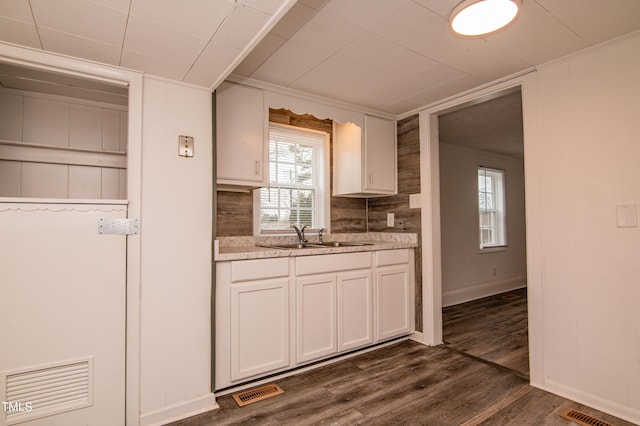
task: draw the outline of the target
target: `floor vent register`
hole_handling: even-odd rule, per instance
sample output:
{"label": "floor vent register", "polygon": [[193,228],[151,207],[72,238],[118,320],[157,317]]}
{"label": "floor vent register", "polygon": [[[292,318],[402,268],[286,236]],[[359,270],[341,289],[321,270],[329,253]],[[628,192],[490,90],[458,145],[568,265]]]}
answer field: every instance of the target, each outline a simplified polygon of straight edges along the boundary
{"label": "floor vent register", "polygon": [[236,403],[240,407],[272,397],[281,394],[285,392],[276,384],[269,384],[233,394],[232,396]]}
{"label": "floor vent register", "polygon": [[614,426],[606,421],[601,420],[582,412],[570,408],[563,411],[559,416],[582,426]]}

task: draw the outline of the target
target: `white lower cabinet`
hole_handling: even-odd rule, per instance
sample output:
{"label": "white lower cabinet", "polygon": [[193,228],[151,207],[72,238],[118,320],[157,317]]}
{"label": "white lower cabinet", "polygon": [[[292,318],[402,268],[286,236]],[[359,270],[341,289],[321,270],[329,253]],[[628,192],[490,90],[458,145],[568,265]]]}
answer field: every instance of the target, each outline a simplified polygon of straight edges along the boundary
{"label": "white lower cabinet", "polygon": [[370,270],[365,270],[339,274],[337,278],[338,310],[338,351],[340,352],[364,346],[373,343],[373,288]]}
{"label": "white lower cabinet", "polygon": [[215,346],[215,388],[218,390],[344,352],[413,332],[413,249],[392,250],[265,259],[243,260],[217,263],[216,280]]}
{"label": "white lower cabinet", "polygon": [[231,293],[231,380],[236,381],[280,369],[289,365],[289,300],[288,295],[289,279],[275,279],[232,285]]}
{"label": "white lower cabinet", "polygon": [[413,252],[408,250],[377,251],[376,266],[376,341],[381,341],[414,331],[413,310],[413,288],[414,284],[413,273]]}
{"label": "white lower cabinet", "polygon": [[297,363],[310,361],[330,355],[337,352],[337,334],[336,323],[337,311],[336,288],[336,275],[326,275],[305,277],[297,280]]}
{"label": "white lower cabinet", "polygon": [[319,359],[340,352],[364,346],[373,342],[373,325],[372,314],[373,308],[371,269],[357,271],[297,278],[297,362],[302,363]]}

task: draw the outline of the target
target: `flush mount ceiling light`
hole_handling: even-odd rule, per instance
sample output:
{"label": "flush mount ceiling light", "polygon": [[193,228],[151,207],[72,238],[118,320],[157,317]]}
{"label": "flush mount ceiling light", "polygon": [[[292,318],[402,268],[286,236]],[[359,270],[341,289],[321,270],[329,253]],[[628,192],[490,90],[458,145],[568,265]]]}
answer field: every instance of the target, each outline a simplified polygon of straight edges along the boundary
{"label": "flush mount ceiling light", "polygon": [[491,34],[505,27],[515,21],[519,14],[521,5],[521,0],[463,0],[452,12],[449,19],[450,29],[456,34],[465,37],[477,37]]}

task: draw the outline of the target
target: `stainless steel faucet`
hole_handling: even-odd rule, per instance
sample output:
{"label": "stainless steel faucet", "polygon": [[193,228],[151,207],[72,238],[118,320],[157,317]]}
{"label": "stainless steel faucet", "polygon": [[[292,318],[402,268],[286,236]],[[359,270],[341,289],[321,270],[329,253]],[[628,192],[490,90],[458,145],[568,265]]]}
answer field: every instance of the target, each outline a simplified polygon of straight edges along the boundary
{"label": "stainless steel faucet", "polygon": [[305,237],[304,232],[307,227],[307,225],[305,225],[301,228],[299,228],[295,225],[292,225],[292,226],[295,230],[297,234],[299,239],[299,243],[302,244],[307,243],[308,241]]}

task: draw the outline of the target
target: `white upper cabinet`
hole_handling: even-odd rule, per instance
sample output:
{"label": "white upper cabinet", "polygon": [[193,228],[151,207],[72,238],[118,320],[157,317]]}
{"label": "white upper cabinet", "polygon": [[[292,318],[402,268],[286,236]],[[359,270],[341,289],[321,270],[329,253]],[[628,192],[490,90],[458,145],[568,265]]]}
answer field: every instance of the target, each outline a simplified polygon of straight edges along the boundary
{"label": "white upper cabinet", "polygon": [[355,197],[372,197],[393,195],[397,193],[397,134],[395,121],[377,117],[364,115],[364,131],[358,126],[352,123],[339,123],[334,121],[334,196]]}
{"label": "white upper cabinet", "polygon": [[267,186],[265,138],[268,119],[264,102],[263,90],[224,81],[216,90],[216,128],[217,182],[219,190],[239,190]]}

